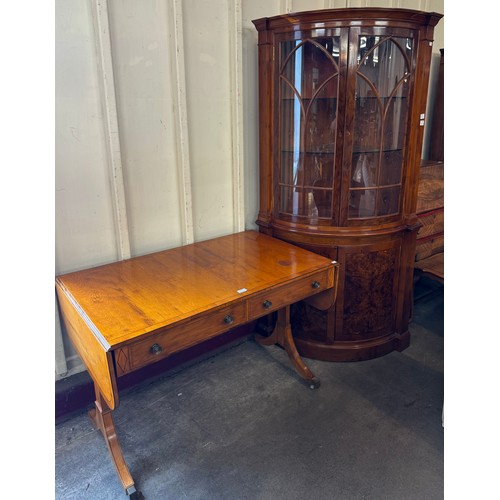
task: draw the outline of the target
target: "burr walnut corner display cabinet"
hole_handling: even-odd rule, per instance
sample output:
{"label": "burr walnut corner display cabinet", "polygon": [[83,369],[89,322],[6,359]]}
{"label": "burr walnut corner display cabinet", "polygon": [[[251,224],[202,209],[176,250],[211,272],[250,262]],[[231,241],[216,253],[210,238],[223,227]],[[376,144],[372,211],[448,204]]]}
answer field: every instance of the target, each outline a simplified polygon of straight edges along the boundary
{"label": "burr walnut corner display cabinet", "polygon": [[254,20],[259,36],[259,142],[260,203],[257,223],[260,231],[336,260],[341,264],[336,305],[322,310],[304,300],[293,307],[292,323],[297,349],[305,357],[333,361],[348,361],[369,359],[406,348],[410,341],[408,326],[412,311],[413,269],[416,236],[419,225],[415,212],[434,26],[442,15],[405,9],[355,8],[304,12]]}

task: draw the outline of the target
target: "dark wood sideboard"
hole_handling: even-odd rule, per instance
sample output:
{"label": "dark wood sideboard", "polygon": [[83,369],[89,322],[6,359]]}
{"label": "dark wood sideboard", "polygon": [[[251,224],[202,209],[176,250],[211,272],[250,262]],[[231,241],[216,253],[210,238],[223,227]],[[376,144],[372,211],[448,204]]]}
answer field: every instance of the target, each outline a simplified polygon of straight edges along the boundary
{"label": "dark wood sideboard", "polygon": [[429,159],[421,162],[416,213],[419,221],[422,225],[417,234],[415,265],[417,279],[422,275],[428,275],[439,280],[444,281],[444,160],[444,49],[440,49],[441,54],[436,89],[436,94],[433,117],[431,124]]}

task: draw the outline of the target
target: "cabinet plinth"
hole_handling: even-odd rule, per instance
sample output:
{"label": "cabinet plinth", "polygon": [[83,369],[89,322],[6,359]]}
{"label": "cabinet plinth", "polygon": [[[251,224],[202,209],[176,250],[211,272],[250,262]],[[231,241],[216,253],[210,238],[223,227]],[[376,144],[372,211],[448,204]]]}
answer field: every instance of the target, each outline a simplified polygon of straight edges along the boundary
{"label": "cabinet plinth", "polygon": [[337,303],[323,310],[306,301],[292,307],[291,320],[296,344],[301,354],[311,358],[334,361],[347,361],[369,359],[408,347],[410,340],[408,329],[412,308],[413,268],[416,236],[419,224],[415,215],[433,33],[441,14],[401,9],[358,8],[311,11],[254,20],[259,36],[259,141],[260,203],[257,223],[261,231],[338,261],[340,268]]}

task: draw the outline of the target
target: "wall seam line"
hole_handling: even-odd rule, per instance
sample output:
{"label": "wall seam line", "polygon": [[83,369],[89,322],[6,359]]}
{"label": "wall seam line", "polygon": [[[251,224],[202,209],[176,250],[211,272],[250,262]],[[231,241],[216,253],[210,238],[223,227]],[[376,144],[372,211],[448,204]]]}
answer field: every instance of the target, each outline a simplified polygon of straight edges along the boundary
{"label": "wall seam line", "polygon": [[242,118],[243,114],[242,91],[242,7],[241,0],[235,0],[234,3],[229,2],[229,11],[228,15],[229,19],[229,46],[230,62],[229,66],[230,76],[230,96],[231,118],[231,148],[232,168],[233,190],[233,226],[235,232],[243,231],[245,227],[244,216],[244,185],[243,162],[243,131]]}
{"label": "wall seam line", "polygon": [[120,260],[130,258],[131,252],[126,204],[126,197],[124,184],[117,110],[114,74],[109,23],[109,12],[107,0],[93,0],[93,15],[96,38],[98,62],[98,68],[100,79],[101,94],[107,151],[108,155],[108,166],[110,175],[111,189],[116,236],[118,245],[118,255]]}
{"label": "wall seam line", "polygon": [[182,0],[171,0],[172,24],[173,41],[170,45],[173,64],[172,70],[175,83],[175,88],[173,93],[176,143],[176,159],[179,182],[180,207],[182,222],[182,236],[183,244],[189,244],[194,241],[191,176],[190,167],[189,140],[186,89],[185,66],[185,58],[183,34]]}

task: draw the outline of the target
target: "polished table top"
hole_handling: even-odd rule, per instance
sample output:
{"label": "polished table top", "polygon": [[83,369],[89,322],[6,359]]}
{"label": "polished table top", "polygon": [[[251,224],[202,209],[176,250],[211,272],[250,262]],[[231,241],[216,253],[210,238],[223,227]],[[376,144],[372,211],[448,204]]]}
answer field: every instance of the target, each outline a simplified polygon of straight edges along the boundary
{"label": "polished table top", "polygon": [[121,482],[131,500],[140,498],[120,447],[111,413],[119,404],[117,378],[181,350],[221,334],[234,327],[277,310],[276,326],[268,337],[256,335],[256,341],[264,345],[278,344],[284,348],[297,372],[314,388],[319,387],[319,381],[300,357],[295,347],[290,324],[290,304],[303,299],[317,298],[315,305],[328,307],[333,304],[339,265],[324,257],[254,231],[239,233],[63,275],[56,277],[56,286],[62,318],[68,335],[93,379],[96,393],[95,408],[90,413],[94,425],[101,430]]}
{"label": "polished table top", "polygon": [[66,294],[99,339],[104,349],[108,350],[158,329],[200,314],[220,305],[230,303],[280,284],[332,266],[331,260],[254,231],[246,231],[93,268],[66,274],[58,277],[56,282]]}

